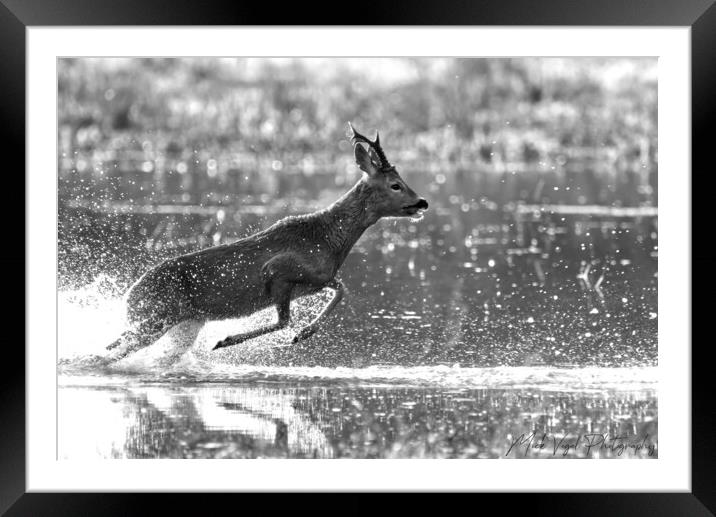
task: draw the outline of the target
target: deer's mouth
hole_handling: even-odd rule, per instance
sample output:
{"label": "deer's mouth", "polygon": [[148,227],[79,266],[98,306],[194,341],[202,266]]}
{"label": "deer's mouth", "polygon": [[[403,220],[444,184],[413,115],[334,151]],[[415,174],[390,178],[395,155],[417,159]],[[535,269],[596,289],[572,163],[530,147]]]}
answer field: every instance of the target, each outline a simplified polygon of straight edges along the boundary
{"label": "deer's mouth", "polygon": [[414,204],[402,207],[402,210],[408,215],[414,215],[422,211],[427,210],[428,204],[426,200],[421,199]]}

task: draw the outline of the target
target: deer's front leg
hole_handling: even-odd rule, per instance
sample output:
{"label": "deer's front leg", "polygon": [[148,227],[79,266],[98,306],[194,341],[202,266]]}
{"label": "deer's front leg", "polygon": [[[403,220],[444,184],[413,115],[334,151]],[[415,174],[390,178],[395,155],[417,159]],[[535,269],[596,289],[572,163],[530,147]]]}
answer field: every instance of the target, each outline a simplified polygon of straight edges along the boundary
{"label": "deer's front leg", "polygon": [[344,287],[341,281],[333,279],[324,286],[333,290],[334,294],[332,298],[329,302],[316,317],[305,327],[300,330],[293,339],[293,343],[306,339],[313,335],[318,329],[320,324],[342,299],[344,292]]}
{"label": "deer's front leg", "polygon": [[235,345],[256,337],[279,330],[287,326],[290,320],[290,297],[293,284],[285,279],[277,277],[267,282],[266,289],[269,295],[276,305],[278,314],[278,321],[274,324],[268,325],[245,333],[229,336],[216,344],[213,350],[221,348]]}

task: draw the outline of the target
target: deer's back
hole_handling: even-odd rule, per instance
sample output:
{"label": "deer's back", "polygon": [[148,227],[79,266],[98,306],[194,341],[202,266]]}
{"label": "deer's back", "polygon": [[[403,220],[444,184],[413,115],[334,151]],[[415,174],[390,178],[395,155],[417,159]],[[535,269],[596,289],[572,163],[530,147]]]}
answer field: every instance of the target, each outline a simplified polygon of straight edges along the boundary
{"label": "deer's back", "polygon": [[[320,225],[306,216],[285,218],[266,230],[231,243],[212,247],[170,259],[161,264],[155,269],[163,271],[162,278],[168,276],[178,279],[190,307],[195,314],[216,318],[246,315],[271,305],[272,301],[266,291],[261,269],[266,262],[279,254],[290,253],[304,260],[314,268],[327,272],[331,278],[339,266],[323,240]],[[305,294],[308,290],[297,289],[295,295]]]}

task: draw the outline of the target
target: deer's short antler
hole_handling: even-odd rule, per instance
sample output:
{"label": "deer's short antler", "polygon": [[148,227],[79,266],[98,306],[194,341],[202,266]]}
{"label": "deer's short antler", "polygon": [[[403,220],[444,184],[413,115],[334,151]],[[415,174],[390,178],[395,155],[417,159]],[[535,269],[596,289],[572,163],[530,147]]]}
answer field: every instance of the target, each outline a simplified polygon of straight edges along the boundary
{"label": "deer's short antler", "polygon": [[376,133],[376,137],[374,141],[369,140],[367,137],[357,132],[350,122],[347,122],[352,132],[351,140],[354,145],[359,142],[365,143],[375,151],[381,163],[380,164],[382,170],[388,170],[393,168],[392,164],[388,161],[380,144],[378,131]]}

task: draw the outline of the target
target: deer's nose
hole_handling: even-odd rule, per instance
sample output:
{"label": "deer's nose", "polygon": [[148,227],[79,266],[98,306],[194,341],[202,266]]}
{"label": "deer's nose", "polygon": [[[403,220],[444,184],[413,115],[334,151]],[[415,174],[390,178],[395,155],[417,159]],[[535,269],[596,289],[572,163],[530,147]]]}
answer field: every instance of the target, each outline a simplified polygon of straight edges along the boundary
{"label": "deer's nose", "polygon": [[421,198],[416,204],[416,208],[421,209],[428,209],[428,203],[425,199]]}

